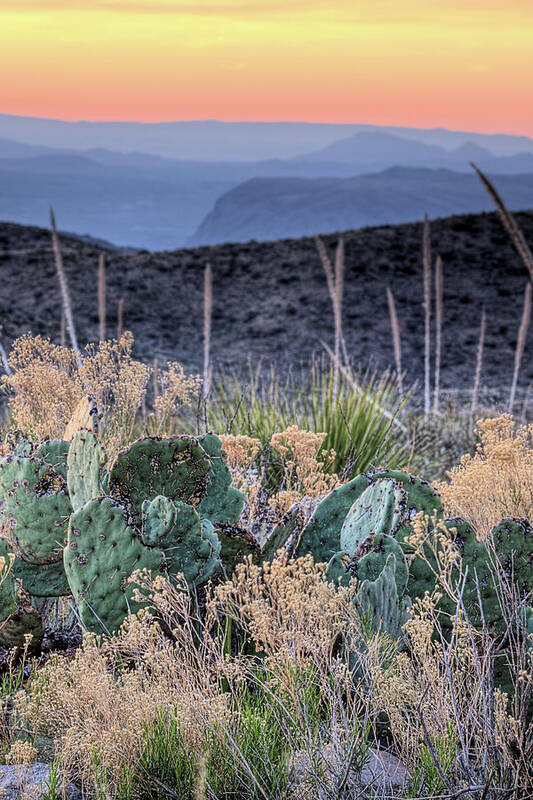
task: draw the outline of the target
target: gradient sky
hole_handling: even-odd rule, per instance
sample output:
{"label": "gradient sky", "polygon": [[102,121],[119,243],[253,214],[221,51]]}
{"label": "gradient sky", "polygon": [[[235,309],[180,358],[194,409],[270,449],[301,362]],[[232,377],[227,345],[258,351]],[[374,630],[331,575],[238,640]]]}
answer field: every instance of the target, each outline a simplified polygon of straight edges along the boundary
{"label": "gradient sky", "polygon": [[132,119],[145,121],[214,118],[225,120],[295,120],[378,123],[533,134],[533,0],[220,0],[0,0],[0,112],[68,119]]}

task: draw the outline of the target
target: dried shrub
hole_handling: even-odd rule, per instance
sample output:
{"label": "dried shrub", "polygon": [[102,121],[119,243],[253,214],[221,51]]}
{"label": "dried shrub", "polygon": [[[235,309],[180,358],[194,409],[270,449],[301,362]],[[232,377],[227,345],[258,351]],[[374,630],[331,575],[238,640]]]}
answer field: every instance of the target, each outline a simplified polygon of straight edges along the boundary
{"label": "dried shrub", "polygon": [[515,430],[513,417],[507,413],[497,418],[481,420],[477,423],[480,436],[480,442],[474,455],[465,455],[458,466],[448,473],[449,482],[436,483],[436,487],[442,497],[448,516],[461,516],[468,520],[475,528],[480,539],[487,538],[491,530],[502,518],[511,517],[531,519],[533,515],[533,425],[523,426]]}

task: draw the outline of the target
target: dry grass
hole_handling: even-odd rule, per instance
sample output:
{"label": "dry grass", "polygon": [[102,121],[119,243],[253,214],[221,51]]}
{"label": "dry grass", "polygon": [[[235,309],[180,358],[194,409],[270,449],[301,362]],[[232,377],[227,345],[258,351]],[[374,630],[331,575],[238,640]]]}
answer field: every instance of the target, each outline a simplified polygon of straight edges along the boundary
{"label": "dry grass", "polygon": [[492,528],[505,517],[516,517],[526,519],[533,519],[533,425],[515,428],[513,417],[507,413],[501,417],[477,421],[480,442],[474,455],[464,455],[459,466],[448,472],[449,482],[436,483],[436,487],[441,494],[448,516],[461,516],[472,523],[481,539],[487,538]]}

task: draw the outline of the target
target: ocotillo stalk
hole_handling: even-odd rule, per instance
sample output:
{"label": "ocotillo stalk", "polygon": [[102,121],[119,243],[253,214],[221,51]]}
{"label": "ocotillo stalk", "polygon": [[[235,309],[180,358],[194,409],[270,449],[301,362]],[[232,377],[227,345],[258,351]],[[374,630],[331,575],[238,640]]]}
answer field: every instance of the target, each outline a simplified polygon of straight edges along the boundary
{"label": "ocotillo stalk", "polygon": [[441,358],[442,324],[442,260],[439,254],[436,260],[435,269],[435,304],[436,326],[435,355],[434,401],[433,406],[434,413],[438,413],[439,407],[440,378]]}
{"label": "ocotillo stalk", "polygon": [[425,215],[424,223],[423,242],[423,273],[424,295],[425,337],[424,364],[424,412],[426,416],[430,413],[430,332],[431,310],[431,263],[430,230],[429,223],[427,215]]}
{"label": "ocotillo stalk", "polygon": [[398,386],[400,393],[403,393],[403,378],[402,371],[401,348],[401,343],[400,332],[396,310],[394,297],[392,292],[388,286],[387,289],[387,295],[389,312],[392,332],[395,360],[396,364],[397,380]]}
{"label": "ocotillo stalk", "polygon": [[60,343],[62,347],[65,347],[66,343],[65,317],[64,311],[62,307],[61,313],[60,330]]}
{"label": "ocotillo stalk", "polygon": [[100,254],[98,264],[98,299],[99,321],[99,340],[104,342],[106,333],[106,289],[105,266],[104,254]]}
{"label": "ocotillo stalk", "polygon": [[212,278],[211,267],[207,263],[204,274],[204,360],[203,383],[203,394],[204,402],[207,400],[210,389],[210,346],[211,324],[212,302]]}
{"label": "ocotillo stalk", "polygon": [[475,413],[476,413],[481,375],[486,323],[486,315],[485,310],[483,307],[481,318],[480,332],[477,351],[476,366],[472,396],[469,426],[469,434],[472,435],[473,431]]}
{"label": "ocotillo stalk", "polygon": [[53,248],[57,273],[60,285],[61,292],[66,323],[69,333],[73,350],[74,350],[79,368],[81,369],[83,365],[75,331],[67,280],[64,270],[59,239],[56,228],[55,217],[52,209],[50,209],[50,216]]}
{"label": "ocotillo stalk", "polygon": [[514,405],[520,367],[521,362],[525,346],[531,313],[531,284],[529,281],[525,287],[523,310],[522,315],[515,352],[513,377],[509,402],[509,412],[512,413]]}
{"label": "ocotillo stalk", "polygon": [[117,320],[117,342],[122,338],[123,331],[124,311],[124,297],[120,297],[118,305]]}

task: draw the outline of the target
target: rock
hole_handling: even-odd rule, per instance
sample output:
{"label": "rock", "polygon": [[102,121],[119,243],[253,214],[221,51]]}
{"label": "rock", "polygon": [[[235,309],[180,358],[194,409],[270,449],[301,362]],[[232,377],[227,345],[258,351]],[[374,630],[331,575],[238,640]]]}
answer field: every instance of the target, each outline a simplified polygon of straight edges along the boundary
{"label": "rock", "polygon": [[[31,800],[40,800],[49,789],[49,782],[51,770],[50,765],[43,763],[36,763],[28,765],[0,765],[0,797],[4,800],[19,800],[20,797],[31,798]],[[66,791],[67,800],[80,800],[82,795],[80,790],[73,784],[69,784]]]}
{"label": "rock", "polygon": [[[370,748],[368,761],[361,771],[351,770],[344,787],[343,797],[359,796],[363,789],[369,789],[380,794],[391,795],[395,790],[407,788],[409,777],[408,771],[397,757],[387,751]],[[292,766],[292,797],[296,800],[308,797],[309,786],[313,785],[317,767],[316,759],[310,760],[309,754],[301,752],[295,756]],[[329,744],[322,748],[321,766],[322,780],[326,786],[334,788],[339,778],[344,773],[345,764],[340,762]]]}
{"label": "rock", "polygon": [[359,776],[359,781],[363,786],[389,790],[396,788],[402,788],[407,785],[409,777],[407,770],[400,760],[393,754],[383,750],[379,750],[371,749],[369,761],[364,766]]}

